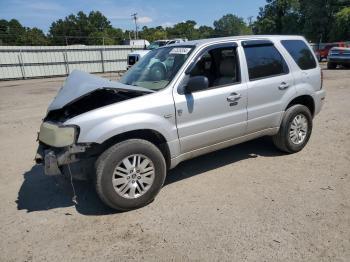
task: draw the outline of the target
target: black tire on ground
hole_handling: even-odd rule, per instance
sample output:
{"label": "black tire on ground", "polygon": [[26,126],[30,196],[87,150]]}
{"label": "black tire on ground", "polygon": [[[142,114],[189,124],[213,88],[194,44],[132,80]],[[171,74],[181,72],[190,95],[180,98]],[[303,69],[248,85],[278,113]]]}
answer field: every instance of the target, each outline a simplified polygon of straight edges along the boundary
{"label": "black tire on ground", "polygon": [[[287,153],[296,153],[300,151],[305,147],[309,140],[312,132],[313,123],[312,122],[312,116],[310,110],[306,106],[300,105],[294,105],[286,110],[283,117],[279,132],[274,136],[272,137],[274,145],[280,150]],[[306,136],[303,142],[299,144],[294,144],[289,136],[292,122],[297,115],[304,115],[307,120],[308,128]]]}
{"label": "black tire on ground", "polygon": [[336,69],[337,68],[337,64],[336,64],[332,62],[328,62],[327,65],[327,69]]}
{"label": "black tire on ground", "polygon": [[[130,139],[116,144],[108,149],[100,155],[95,164],[96,172],[95,184],[97,193],[103,202],[110,207],[117,210],[124,211],[140,208],[152,202],[161,189],[164,183],[166,175],[166,163],[163,155],[159,149],[153,144],[145,140],[137,139]],[[120,162],[126,157],[135,154],[141,154],[149,158],[153,162],[155,173],[154,181],[148,191],[144,194],[138,197],[139,198],[129,199],[125,198],[117,194],[112,183],[113,172],[119,162]]]}

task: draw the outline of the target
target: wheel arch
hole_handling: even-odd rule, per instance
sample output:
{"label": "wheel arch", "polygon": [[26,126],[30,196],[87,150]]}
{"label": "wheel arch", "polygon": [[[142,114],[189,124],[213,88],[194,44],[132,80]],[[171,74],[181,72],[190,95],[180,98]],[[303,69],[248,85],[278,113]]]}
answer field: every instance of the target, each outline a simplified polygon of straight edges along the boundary
{"label": "wheel arch", "polygon": [[300,96],[293,98],[289,103],[285,109],[285,111],[289,109],[291,107],[298,104],[306,106],[310,111],[313,118],[315,114],[315,102],[312,96],[310,95],[300,95]]}
{"label": "wheel arch", "polygon": [[151,129],[137,129],[139,130],[134,130],[121,133],[111,137],[103,142],[103,143],[99,145],[99,151],[102,152],[104,151],[113,145],[122,141],[124,141],[130,139],[142,139],[150,142],[156,146],[160,150],[164,157],[168,168],[170,167],[171,157],[170,149],[169,147],[166,139],[162,134],[155,130]]}

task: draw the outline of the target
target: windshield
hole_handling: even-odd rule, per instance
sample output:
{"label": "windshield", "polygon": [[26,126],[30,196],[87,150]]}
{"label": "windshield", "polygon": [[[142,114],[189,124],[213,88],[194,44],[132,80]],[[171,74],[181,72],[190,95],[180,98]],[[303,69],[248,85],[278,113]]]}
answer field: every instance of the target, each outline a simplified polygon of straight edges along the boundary
{"label": "windshield", "polygon": [[146,55],[137,63],[127,71],[124,75],[120,80],[121,83],[134,86],[138,86],[153,90],[159,90],[165,88],[172,80],[178,71],[190,55],[194,48],[193,46],[178,46],[174,47],[166,47],[158,49],[151,51]]}
{"label": "windshield", "polygon": [[157,42],[153,42],[146,48],[149,50],[153,50],[155,49],[166,45],[167,41],[155,41]]}

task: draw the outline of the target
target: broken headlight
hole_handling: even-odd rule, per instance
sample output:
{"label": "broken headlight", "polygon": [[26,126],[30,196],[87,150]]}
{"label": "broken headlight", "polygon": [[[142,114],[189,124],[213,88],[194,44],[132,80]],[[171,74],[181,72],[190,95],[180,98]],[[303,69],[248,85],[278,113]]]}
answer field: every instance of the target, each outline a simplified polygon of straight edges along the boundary
{"label": "broken headlight", "polygon": [[77,127],[71,126],[61,126],[54,124],[46,122],[43,122],[40,128],[40,132],[38,138],[39,141],[47,145],[54,147],[63,147],[71,145],[74,143],[77,136]]}

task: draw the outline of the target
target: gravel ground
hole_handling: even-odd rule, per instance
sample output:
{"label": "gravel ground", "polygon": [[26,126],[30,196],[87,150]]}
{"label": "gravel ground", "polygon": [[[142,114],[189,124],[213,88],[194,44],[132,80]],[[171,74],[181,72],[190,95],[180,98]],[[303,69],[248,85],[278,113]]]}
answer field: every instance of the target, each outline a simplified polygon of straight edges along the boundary
{"label": "gravel ground", "polygon": [[350,261],[350,70],[325,71],[325,87],[327,91],[327,100],[323,110],[314,123],[314,131],[308,146],[300,153],[293,155],[284,155],[276,151],[267,137],[233,147],[188,161],[171,171],[164,187],[154,202],[148,206],[131,212],[117,213],[103,206],[90,184],[86,182],[76,183],[79,204],[75,206],[71,202],[72,194],[70,184],[59,177],[45,177],[41,166],[35,166],[33,160],[37,145],[36,134],[49,102],[54,96],[64,78],[0,82],[0,200],[0,261],[66,261],[71,260],[98,261],[129,261],[133,260],[162,261],[166,260],[239,261]]}

